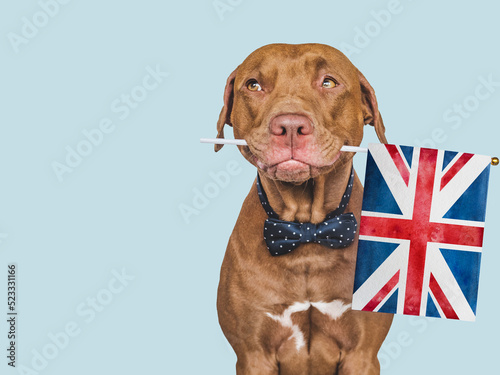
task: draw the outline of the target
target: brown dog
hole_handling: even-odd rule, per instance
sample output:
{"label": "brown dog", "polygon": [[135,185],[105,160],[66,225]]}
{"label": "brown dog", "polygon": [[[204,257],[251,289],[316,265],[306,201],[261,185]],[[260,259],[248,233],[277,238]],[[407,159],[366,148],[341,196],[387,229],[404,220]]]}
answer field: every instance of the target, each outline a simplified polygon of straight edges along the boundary
{"label": "brown dog", "polygon": [[[228,245],[221,271],[217,305],[220,324],[224,333],[237,355],[237,375],[286,375],[379,374],[378,351],[391,325],[393,315],[350,310],[357,248],[357,236],[349,247],[331,249],[317,243],[305,243],[290,253],[272,257],[264,240],[264,223],[268,216],[259,199],[255,183],[245,200]],[[262,186],[271,206],[283,221],[321,223],[326,215],[338,207],[350,179],[353,153],[339,151],[343,145],[360,145],[365,124],[373,125],[381,142],[386,143],[384,128],[373,89],[364,77],[341,52],[329,46],[317,44],[292,45],[272,44],[261,48],[252,53],[228,78],[224,96],[224,105],[217,124],[218,137],[222,139],[224,124],[233,125],[235,138],[245,139],[249,146],[238,146],[245,158],[257,167]],[[353,212],[359,223],[362,198],[362,185],[355,175],[350,201],[344,212]],[[223,146],[215,146],[217,152]]]}

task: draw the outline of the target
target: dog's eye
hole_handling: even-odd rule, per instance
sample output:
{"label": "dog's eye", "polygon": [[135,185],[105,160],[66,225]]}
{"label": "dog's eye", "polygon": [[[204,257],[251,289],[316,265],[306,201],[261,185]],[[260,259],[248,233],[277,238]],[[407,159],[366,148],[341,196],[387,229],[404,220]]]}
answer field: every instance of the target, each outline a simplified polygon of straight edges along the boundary
{"label": "dog's eye", "polygon": [[327,88],[333,88],[337,86],[336,82],[333,79],[329,78],[325,78],[322,84],[322,87]]}
{"label": "dog's eye", "polygon": [[259,83],[255,80],[251,80],[247,82],[247,88],[251,91],[261,91],[262,89]]}

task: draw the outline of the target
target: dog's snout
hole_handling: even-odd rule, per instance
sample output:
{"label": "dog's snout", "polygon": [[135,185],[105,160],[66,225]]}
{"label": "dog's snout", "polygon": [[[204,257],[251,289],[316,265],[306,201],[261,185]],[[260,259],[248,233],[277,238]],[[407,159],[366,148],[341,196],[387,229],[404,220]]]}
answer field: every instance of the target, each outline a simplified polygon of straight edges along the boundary
{"label": "dog's snout", "polygon": [[306,116],[293,114],[286,114],[284,115],[280,115],[273,118],[270,124],[270,130],[272,135],[277,136],[285,136],[289,139],[292,140],[297,137],[310,135],[313,130],[312,125],[310,121]]}

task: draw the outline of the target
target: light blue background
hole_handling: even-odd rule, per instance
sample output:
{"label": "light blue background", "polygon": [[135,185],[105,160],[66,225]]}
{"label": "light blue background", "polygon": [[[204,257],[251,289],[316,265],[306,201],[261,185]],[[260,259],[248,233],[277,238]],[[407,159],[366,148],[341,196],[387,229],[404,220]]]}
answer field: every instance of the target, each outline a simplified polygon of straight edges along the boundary
{"label": "light blue background", "polygon": [[[234,374],[235,357],[218,327],[215,305],[218,276],[227,240],[256,172],[233,147],[227,146],[215,155],[212,146],[197,143],[200,137],[214,137],[225,81],[230,72],[254,49],[272,42],[319,42],[339,47],[344,43],[355,45],[356,28],[374,27],[369,44],[350,57],[375,88],[390,142],[415,146],[433,134],[439,138],[436,147],[491,155],[498,154],[498,115],[499,87],[494,88],[487,99],[473,101],[481,76],[500,82],[498,5],[491,1],[400,1],[399,12],[377,32],[373,13],[387,8],[390,1],[296,1],[232,0],[231,10],[219,17],[211,1],[74,1],[60,7],[48,24],[16,52],[7,35],[22,32],[23,16],[31,20],[42,7],[35,1],[2,2],[0,9],[0,176],[0,311],[6,311],[6,273],[8,262],[18,263],[18,363],[30,368],[34,350],[40,352],[51,343],[48,335],[60,332],[70,322],[76,322],[81,332],[53,357],[39,374]],[[496,229],[500,223],[498,195],[500,168],[492,168],[477,323],[397,317],[380,355],[384,355],[384,375],[495,373],[498,359],[498,266],[500,259]],[[95,129],[103,118],[111,119],[115,129],[59,183],[51,163],[65,161],[67,145],[74,149],[86,138],[81,131]],[[124,120],[111,110],[111,103],[141,84],[148,67],[170,73]],[[186,221],[180,213],[180,204],[191,206],[197,191],[211,186],[211,174],[224,170],[229,162],[237,163],[237,171],[227,186],[214,193],[207,206]],[[90,297],[104,296],[115,270],[135,277],[88,324],[76,309]],[[464,102],[476,106],[455,130],[442,118],[446,111]],[[0,314],[0,338],[2,353],[7,345],[6,315]],[[0,373],[16,374],[2,354]],[[355,160],[358,173],[363,176],[365,156],[361,154]],[[367,127],[364,144],[376,141],[373,129]]]}

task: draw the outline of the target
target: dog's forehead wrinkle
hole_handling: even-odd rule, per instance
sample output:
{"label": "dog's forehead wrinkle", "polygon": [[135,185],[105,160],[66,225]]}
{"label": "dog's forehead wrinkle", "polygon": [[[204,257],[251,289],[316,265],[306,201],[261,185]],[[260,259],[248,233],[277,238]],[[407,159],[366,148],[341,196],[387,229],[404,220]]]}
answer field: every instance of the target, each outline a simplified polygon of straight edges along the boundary
{"label": "dog's forehead wrinkle", "polygon": [[303,61],[301,69],[305,71],[310,73],[312,79],[315,80],[323,75],[331,75],[335,78],[339,78],[345,81],[346,77],[341,73],[342,69],[338,66],[342,64],[340,64],[335,61],[326,58],[322,56],[312,56],[307,58]]}
{"label": "dog's forehead wrinkle", "polygon": [[319,71],[323,69],[327,69],[329,66],[329,64],[327,60],[321,56],[316,56],[314,57],[313,57],[309,60],[305,60],[304,63],[304,69],[309,69],[311,66],[315,68],[316,71]]}
{"label": "dog's forehead wrinkle", "polygon": [[262,72],[271,73],[272,70],[284,71],[283,67],[286,63],[286,69],[289,74],[291,69],[295,73],[310,69],[312,64],[318,68],[329,66],[328,60],[324,58],[318,53],[312,53],[299,49],[295,50],[279,49],[275,51],[265,51],[268,53],[254,53],[247,57],[240,66],[240,70],[249,73]]}

